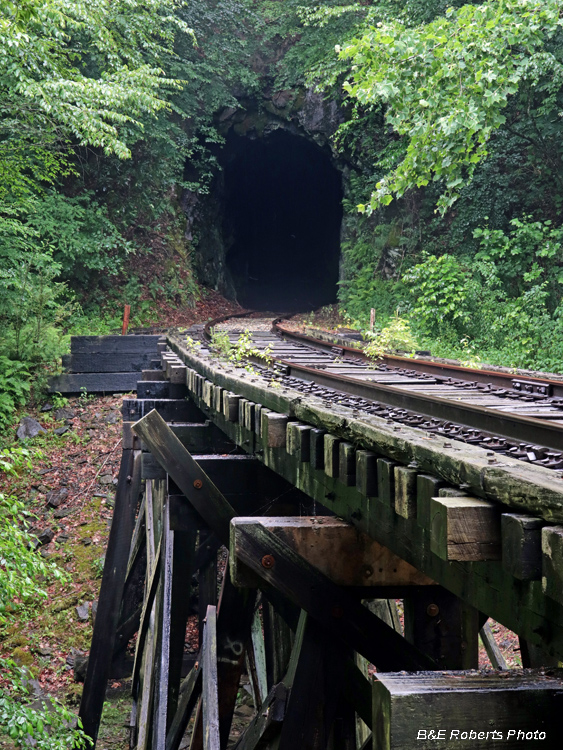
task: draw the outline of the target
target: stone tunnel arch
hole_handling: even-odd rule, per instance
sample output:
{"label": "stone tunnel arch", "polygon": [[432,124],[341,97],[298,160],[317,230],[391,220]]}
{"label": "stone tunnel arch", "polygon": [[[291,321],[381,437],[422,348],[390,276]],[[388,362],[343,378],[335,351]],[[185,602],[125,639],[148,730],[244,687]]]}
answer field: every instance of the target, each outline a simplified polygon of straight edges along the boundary
{"label": "stone tunnel arch", "polygon": [[274,311],[301,311],[310,310],[336,301],[340,253],[340,234],[342,219],[342,181],[340,172],[333,166],[329,152],[304,137],[279,129],[261,138],[251,139],[229,134],[224,152],[224,197],[223,234],[227,265],[238,300],[244,307]]}

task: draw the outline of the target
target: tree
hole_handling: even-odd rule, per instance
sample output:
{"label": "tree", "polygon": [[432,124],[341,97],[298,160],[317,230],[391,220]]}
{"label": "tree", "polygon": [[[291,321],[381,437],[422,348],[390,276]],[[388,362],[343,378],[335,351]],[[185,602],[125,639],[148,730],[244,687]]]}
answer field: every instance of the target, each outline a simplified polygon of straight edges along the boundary
{"label": "tree", "polygon": [[433,180],[440,181],[444,189],[438,201],[438,209],[444,213],[458,198],[461,186],[470,181],[478,164],[487,156],[491,135],[506,123],[505,107],[524,82],[538,79],[538,71],[552,70],[561,85],[560,63],[547,45],[560,33],[562,0],[502,0],[496,2],[452,8],[429,22],[416,25],[390,18],[385,12],[387,4],[374,4],[360,35],[336,49],[341,58],[350,62],[349,74],[343,89],[365,109],[384,102],[386,121],[401,138],[401,145],[392,167],[378,183],[369,203],[358,208],[368,213],[402,195],[409,189],[426,186]]}

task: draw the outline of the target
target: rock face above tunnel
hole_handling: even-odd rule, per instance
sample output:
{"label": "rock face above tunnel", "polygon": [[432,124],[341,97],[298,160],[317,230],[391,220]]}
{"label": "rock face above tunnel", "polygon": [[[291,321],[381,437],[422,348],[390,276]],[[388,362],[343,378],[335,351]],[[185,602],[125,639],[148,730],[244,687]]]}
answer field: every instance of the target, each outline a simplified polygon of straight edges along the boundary
{"label": "rock face above tunnel", "polygon": [[[198,235],[195,262],[200,280],[229,297],[253,306],[263,307],[258,300],[247,294],[249,285],[257,286],[261,281],[249,268],[254,264],[245,264],[244,258],[239,262],[236,258],[241,255],[241,228],[233,218],[230,205],[233,189],[225,175],[241,155],[247,142],[272,143],[280,133],[287,138],[295,138],[296,149],[302,151],[303,142],[319,152],[319,159],[326,162],[328,172],[321,170],[320,179],[325,181],[331,169],[338,176],[341,166],[331,147],[331,138],[343,120],[337,101],[324,100],[322,95],[312,90],[292,90],[288,89],[263,96],[260,100],[241,100],[241,106],[226,108],[217,114],[216,125],[227,141],[217,157],[224,171],[217,173],[208,196],[196,196],[188,191],[184,196],[184,209],[186,213],[188,238]],[[326,304],[335,300],[339,251],[339,223],[328,243],[325,235],[318,238],[326,247],[326,259],[318,247],[309,256],[304,249],[295,252],[303,253],[304,265],[318,269],[327,266],[327,277],[305,276],[298,280],[302,288],[322,287],[324,291],[312,295],[313,303]],[[264,253],[273,252],[281,259],[292,254],[291,246],[285,247],[278,236],[273,243],[271,233],[265,240]],[[307,307],[308,302],[299,298],[299,291],[293,290],[287,309]],[[340,223],[341,209],[333,203],[327,209],[327,222],[334,224],[336,210]],[[302,197],[306,202],[315,199],[315,195],[322,192],[321,185],[317,191],[310,182],[311,195]],[[255,235],[253,254],[259,253],[256,246],[260,240]],[[272,296],[266,289],[262,298],[267,299]],[[288,228],[287,236],[296,235],[295,231]],[[300,237],[304,242],[306,233],[301,232]],[[285,284],[287,279],[279,279],[279,284]],[[268,219],[261,216],[263,226]]]}

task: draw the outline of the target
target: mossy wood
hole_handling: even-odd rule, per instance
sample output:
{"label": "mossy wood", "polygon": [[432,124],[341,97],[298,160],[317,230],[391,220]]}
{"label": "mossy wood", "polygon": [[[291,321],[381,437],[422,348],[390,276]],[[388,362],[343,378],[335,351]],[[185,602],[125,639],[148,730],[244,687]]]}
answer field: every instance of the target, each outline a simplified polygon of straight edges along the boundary
{"label": "mossy wood", "polygon": [[[251,449],[265,464],[311,498],[351,523],[476,609],[497,620],[549,654],[563,654],[563,605],[557,599],[560,585],[551,565],[552,585],[535,580],[520,580],[497,559],[474,562],[442,559],[432,551],[430,515],[432,498],[446,493],[484,499],[498,504],[498,513],[529,514],[547,524],[563,520],[563,487],[557,474],[541,467],[526,465],[506,457],[495,465],[490,465],[484,449],[450,440],[448,448],[439,438],[408,427],[394,429],[376,417],[355,417],[350,409],[336,405],[327,408],[321,400],[285,388],[273,389],[259,377],[227,365],[213,363],[187,350],[179,339],[171,337],[168,341],[188,366],[186,381],[192,397],[199,406],[203,406],[198,390],[203,380],[212,379],[220,386],[255,404],[256,426],[267,428],[259,415],[267,409],[289,417],[286,449],[267,447],[267,435],[251,432],[232,413],[228,421],[222,414],[205,407],[204,411],[234,442],[245,450]],[[324,434],[330,434],[356,447],[356,487],[324,473]],[[394,467],[408,467],[416,461],[416,517],[403,518],[395,509]],[[309,435],[309,460],[304,460],[307,454],[297,454],[296,437],[302,433]],[[536,558],[543,555],[535,539],[528,548]],[[555,554],[556,568],[563,568],[559,561]]]}

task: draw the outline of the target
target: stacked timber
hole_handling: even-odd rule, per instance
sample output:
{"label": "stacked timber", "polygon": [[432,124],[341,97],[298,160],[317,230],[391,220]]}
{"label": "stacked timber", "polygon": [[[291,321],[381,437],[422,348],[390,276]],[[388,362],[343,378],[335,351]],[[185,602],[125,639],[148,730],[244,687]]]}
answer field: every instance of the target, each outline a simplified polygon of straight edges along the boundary
{"label": "stacked timber", "polygon": [[112,335],[108,336],[71,336],[71,354],[63,356],[63,366],[66,372],[51,379],[49,391],[65,394],[86,392],[91,393],[118,392],[127,392],[134,391],[141,372],[149,368],[157,368],[160,372],[160,363],[158,346],[162,339],[159,335]]}

